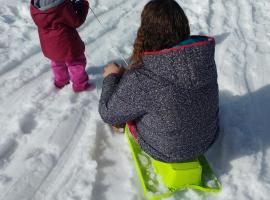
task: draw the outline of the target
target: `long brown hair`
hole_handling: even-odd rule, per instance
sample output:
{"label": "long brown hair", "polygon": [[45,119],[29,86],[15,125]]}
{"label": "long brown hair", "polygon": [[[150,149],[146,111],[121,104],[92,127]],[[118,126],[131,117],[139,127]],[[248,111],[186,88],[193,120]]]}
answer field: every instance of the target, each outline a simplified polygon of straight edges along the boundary
{"label": "long brown hair", "polygon": [[174,0],[152,0],[146,4],[141,15],[141,25],[137,33],[137,37],[135,40],[133,53],[131,57],[131,68],[137,66],[142,61],[143,52],[152,51],[157,51],[168,48],[172,47],[190,36],[190,28],[188,19],[183,10],[178,3]]}

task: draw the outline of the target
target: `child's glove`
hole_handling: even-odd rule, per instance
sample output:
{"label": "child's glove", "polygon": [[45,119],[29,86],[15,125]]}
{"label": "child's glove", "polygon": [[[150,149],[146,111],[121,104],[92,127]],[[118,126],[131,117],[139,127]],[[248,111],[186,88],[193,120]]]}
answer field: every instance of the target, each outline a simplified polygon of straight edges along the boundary
{"label": "child's glove", "polygon": [[73,1],[74,3],[74,8],[77,13],[80,13],[82,11],[83,7],[83,1],[85,0],[75,0]]}

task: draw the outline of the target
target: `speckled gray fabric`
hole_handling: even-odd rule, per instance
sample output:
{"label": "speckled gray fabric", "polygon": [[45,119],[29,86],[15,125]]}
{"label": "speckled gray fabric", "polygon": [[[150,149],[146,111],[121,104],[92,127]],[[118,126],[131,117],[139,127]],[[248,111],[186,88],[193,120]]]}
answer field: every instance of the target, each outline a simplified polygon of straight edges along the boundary
{"label": "speckled gray fabric", "polygon": [[218,94],[217,73],[214,59],[215,43],[213,39],[209,39],[209,41],[204,44],[165,51],[158,54],[145,55],[143,58],[143,64],[136,69],[127,71],[122,77],[115,75],[111,75],[104,79],[103,88],[100,101],[99,110],[101,117],[106,123],[113,124],[121,124],[131,120],[135,120],[138,138],[141,148],[155,159],[167,162],[177,162],[192,159],[204,153],[209,148],[216,138],[218,130]]}

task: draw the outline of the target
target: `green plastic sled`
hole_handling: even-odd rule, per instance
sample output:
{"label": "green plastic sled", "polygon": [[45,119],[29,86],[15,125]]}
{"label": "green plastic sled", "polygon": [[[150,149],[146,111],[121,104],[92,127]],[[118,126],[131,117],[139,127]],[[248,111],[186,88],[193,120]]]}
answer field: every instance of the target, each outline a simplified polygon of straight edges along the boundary
{"label": "green plastic sled", "polygon": [[160,200],[160,199],[172,196],[175,192],[189,188],[199,190],[205,192],[219,192],[221,189],[221,185],[210,166],[207,160],[204,156],[201,156],[197,159],[186,162],[176,163],[168,163],[162,162],[155,160],[143,151],[134,139],[129,130],[128,125],[125,128],[125,135],[128,141],[135,164],[139,178],[141,183],[145,198],[149,200]]}

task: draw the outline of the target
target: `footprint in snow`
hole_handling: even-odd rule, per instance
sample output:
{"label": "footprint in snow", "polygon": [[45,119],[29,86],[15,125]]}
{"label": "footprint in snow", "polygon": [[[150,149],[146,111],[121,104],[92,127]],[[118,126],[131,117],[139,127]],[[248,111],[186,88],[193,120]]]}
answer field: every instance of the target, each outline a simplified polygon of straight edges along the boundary
{"label": "footprint in snow", "polygon": [[4,167],[9,161],[11,157],[17,148],[18,144],[15,139],[9,139],[4,142],[0,144],[0,169]]}
{"label": "footprint in snow", "polygon": [[28,112],[30,113],[25,114],[21,120],[19,122],[20,128],[23,134],[30,134],[35,127],[37,126],[37,123],[35,119],[35,116],[33,112]]}

